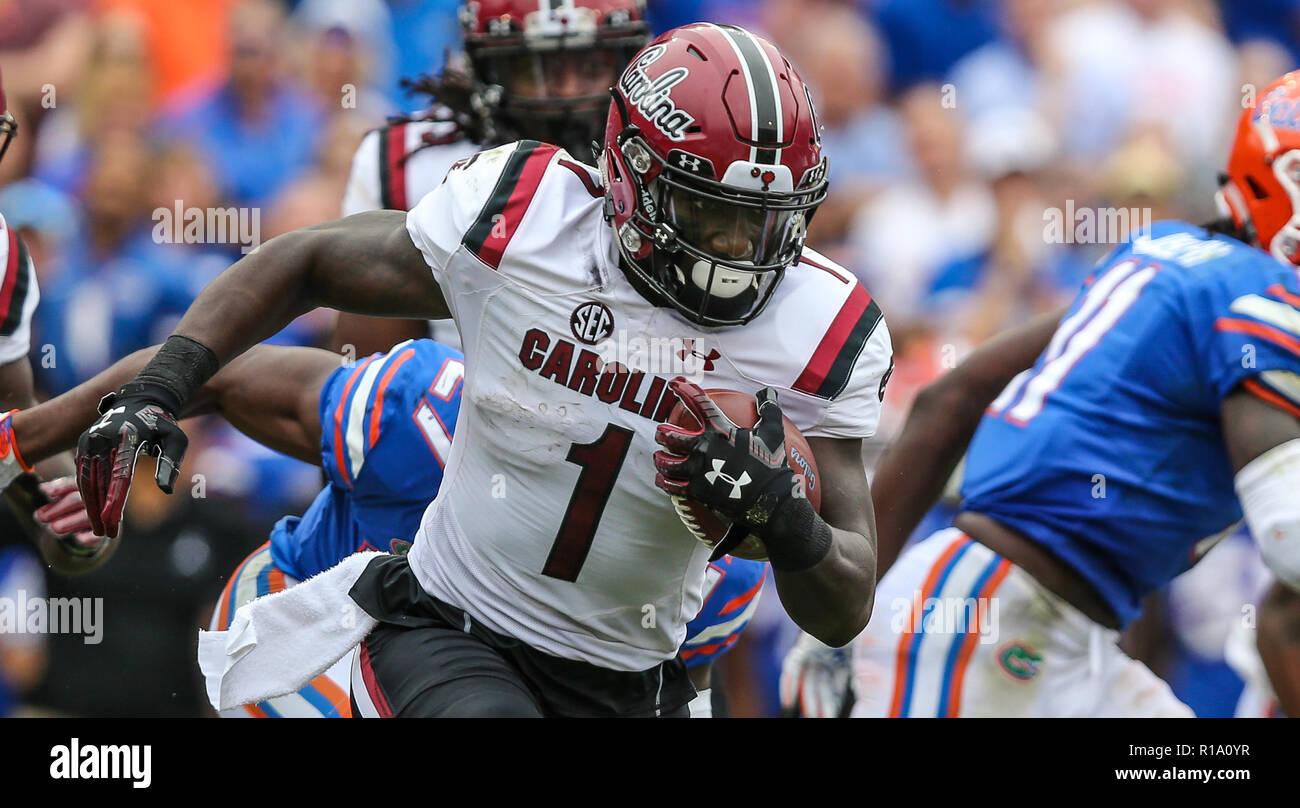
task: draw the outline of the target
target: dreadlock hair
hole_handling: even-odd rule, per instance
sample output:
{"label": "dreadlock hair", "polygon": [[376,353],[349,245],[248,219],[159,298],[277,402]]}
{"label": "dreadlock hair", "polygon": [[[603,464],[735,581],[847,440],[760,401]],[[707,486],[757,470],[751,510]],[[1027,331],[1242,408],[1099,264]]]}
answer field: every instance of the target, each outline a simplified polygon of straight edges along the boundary
{"label": "dreadlock hair", "polygon": [[1252,224],[1248,224],[1243,227],[1236,225],[1229,216],[1223,216],[1204,223],[1200,226],[1211,235],[1224,235],[1253,246],[1257,246],[1257,240],[1255,229]]}
{"label": "dreadlock hair", "polygon": [[409,95],[424,95],[432,102],[425,111],[414,115],[389,119],[391,123],[421,120],[445,121],[455,124],[455,130],[447,136],[433,140],[427,139],[406,155],[407,158],[424,148],[464,139],[480,146],[494,146],[499,138],[498,131],[489,114],[476,99],[472,77],[467,72],[448,67],[439,75],[421,74],[413,78],[401,78],[401,86]]}

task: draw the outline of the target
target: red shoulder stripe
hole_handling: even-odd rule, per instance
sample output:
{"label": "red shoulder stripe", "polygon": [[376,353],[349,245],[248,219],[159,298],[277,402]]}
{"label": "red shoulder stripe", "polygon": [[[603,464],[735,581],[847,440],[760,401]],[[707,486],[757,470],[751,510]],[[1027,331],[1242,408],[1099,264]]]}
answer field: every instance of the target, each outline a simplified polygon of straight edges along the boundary
{"label": "red shoulder stripe", "polygon": [[847,384],[857,357],[882,317],[881,311],[864,287],[857,285],[852,290],[813,354],[808,364],[793,385],[794,389],[824,398],[835,398]]}
{"label": "red shoulder stripe", "polygon": [[835,270],[828,266],[824,265],[809,258],[805,254],[799,258],[800,263],[803,263],[819,269],[831,275],[843,283],[850,283],[852,279],[845,277]]}
{"label": "red shoulder stripe", "polygon": [[509,160],[491,196],[475,223],[466,234],[465,243],[486,264],[495,269],[499,267],[505,250],[512,239],[534,196],[550,161],[558,149],[554,146],[524,140]]}
{"label": "red shoulder stripe", "polygon": [[405,167],[406,147],[406,123],[399,123],[391,126],[383,133],[386,141],[384,170],[388,181],[388,193],[385,202],[391,210],[408,210]]}
{"label": "red shoulder stripe", "polygon": [[3,282],[0,286],[0,317],[9,310],[18,276],[21,271],[25,271],[26,267],[19,267],[19,250],[16,232],[12,227],[7,227],[4,232],[7,250],[7,259],[4,266],[4,273]]}
{"label": "red shoulder stripe", "polygon": [[600,188],[592,179],[587,169],[573,162],[563,159],[558,159],[558,163],[576,174],[590,195],[594,198],[600,198],[603,194]]}

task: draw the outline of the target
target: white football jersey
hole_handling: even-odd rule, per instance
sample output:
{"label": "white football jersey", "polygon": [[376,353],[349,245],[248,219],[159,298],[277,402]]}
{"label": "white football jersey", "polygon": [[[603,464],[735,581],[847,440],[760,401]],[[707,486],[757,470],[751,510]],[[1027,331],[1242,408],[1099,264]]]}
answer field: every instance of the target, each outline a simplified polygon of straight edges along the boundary
{"label": "white football jersey", "polygon": [[0,365],[27,358],[30,348],[32,316],[39,301],[39,292],[33,264],[25,246],[16,233],[0,214]]}
{"label": "white football jersey", "polygon": [[809,437],[868,438],[874,433],[893,351],[879,308],[852,274],[810,251],[788,271],[762,315],[745,326],[708,330],[642,298],[619,269],[613,230],[602,216],[603,198],[596,173],[553,146],[523,140],[461,160],[407,216],[407,230],[434,273],[459,328],[467,363],[459,418],[440,494],[426,512],[409,556],[412,567],[424,588],[487,626],[549,654],[622,671],[646,670],[673,656],[684,639],[685,625],[700,609],[708,549],[686,531],[667,495],[654,486],[654,430],[677,402],[666,381],[694,371],[701,386],[751,392],[773,385],[786,415]]}
{"label": "white football jersey", "polygon": [[411,120],[395,122],[367,133],[354,156],[342,205],[342,215],[347,216],[366,211],[383,209],[408,210],[426,194],[438,185],[454,163],[477,152],[480,147],[460,137],[454,124],[445,121]]}
{"label": "white football jersey", "polygon": [[[454,124],[446,121],[410,120],[393,122],[366,135],[354,156],[342,205],[342,217],[373,210],[389,209],[406,211],[440,183],[452,164],[477,152],[480,147],[461,137]],[[450,322],[430,322],[430,336],[441,343],[459,347],[458,335]]]}

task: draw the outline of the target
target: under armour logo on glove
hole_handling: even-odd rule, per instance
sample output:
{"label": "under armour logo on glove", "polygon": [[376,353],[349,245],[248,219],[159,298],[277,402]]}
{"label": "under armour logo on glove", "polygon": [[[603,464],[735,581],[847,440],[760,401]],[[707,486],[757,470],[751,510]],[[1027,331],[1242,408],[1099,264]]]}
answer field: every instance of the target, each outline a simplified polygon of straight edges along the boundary
{"label": "under armour logo on glove", "polygon": [[705,474],[705,478],[710,483],[714,485],[719,478],[734,487],[729,496],[732,499],[739,499],[744,486],[750,482],[749,472],[742,472],[741,477],[737,479],[724,473],[725,461],[716,458],[712,460],[713,470]]}
{"label": "under armour logo on glove", "polygon": [[106,429],[110,424],[114,416],[119,415],[125,412],[125,407],[117,407],[105,412],[100,420],[91,427],[89,431],[93,433]]}
{"label": "under armour logo on glove", "polygon": [[173,415],[145,394],[106,395],[98,407],[103,417],[80,437],[76,458],[78,487],[95,534],[115,538],[131,483],[137,458],[141,452],[158,458],[155,480],[164,492],[171,494],[187,445],[187,439]]}
{"label": "under armour logo on glove", "polygon": [[670,387],[701,426],[693,431],[667,422],[656,427],[656,441],[664,448],[653,455],[657,473],[655,483],[662,491],[699,502],[721,515],[754,530],[762,538],[762,530],[776,510],[794,494],[794,474],[788,464],[782,413],[772,388],[765,388],[756,395],[758,421],[753,429],[737,427],[699,386],[678,377],[670,382]]}

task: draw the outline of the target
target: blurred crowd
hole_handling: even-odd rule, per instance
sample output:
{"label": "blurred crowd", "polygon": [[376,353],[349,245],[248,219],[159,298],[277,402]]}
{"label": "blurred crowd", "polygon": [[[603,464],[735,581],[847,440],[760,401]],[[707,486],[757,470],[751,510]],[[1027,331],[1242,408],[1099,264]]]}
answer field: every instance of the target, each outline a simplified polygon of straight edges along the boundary
{"label": "blurred crowd", "polygon": [[[740,23],[766,35],[787,53],[816,94],[833,191],[812,225],[809,244],[857,272],[886,313],[897,353],[879,441],[897,430],[916,391],[992,334],[1068,302],[1094,262],[1124,233],[1051,234],[1050,211],[1131,209],[1198,222],[1213,218],[1212,193],[1237,117],[1256,89],[1300,63],[1300,0],[649,0],[654,31],[698,20]],[[437,71],[459,47],[455,0],[12,0],[0,4],[0,66],[20,134],[0,167],[0,209],[29,245],[42,286],[31,355],[38,387],[45,396],[68,389],[135,349],[162,341],[202,286],[240,255],[240,244],[167,243],[157,237],[157,211],[232,206],[259,211],[260,239],[337,216],[353,152],[367,129],[426,103],[405,93],[400,78]],[[196,626],[234,562],[261,543],[276,516],[301,509],[320,484],[319,471],[256,446],[217,422],[193,425],[185,475],[202,475],[204,497],[154,498],[137,485],[127,517],[128,536],[157,543],[153,553],[121,554],[102,571],[75,581],[49,577],[50,594],[104,592],[140,601],[139,619],[175,633],[176,657],[188,655]],[[198,713],[204,709],[193,665],[133,661],[152,638],[138,628],[117,632],[123,682],[141,693],[88,699],[79,685],[92,650],[53,647],[49,674],[33,700],[49,710],[93,713]],[[1179,671],[1220,663],[1222,645],[1201,620],[1179,622],[1176,592],[1151,609],[1168,628],[1147,655],[1178,683]],[[1207,587],[1248,602],[1259,577],[1248,544]],[[772,618],[735,657],[771,670],[786,626]],[[333,324],[333,314],[316,311],[276,337],[287,344],[323,344]],[[736,673],[735,710],[746,715],[774,713],[770,690],[750,690]],[[1192,705],[1207,714],[1224,714],[1232,682]]]}

